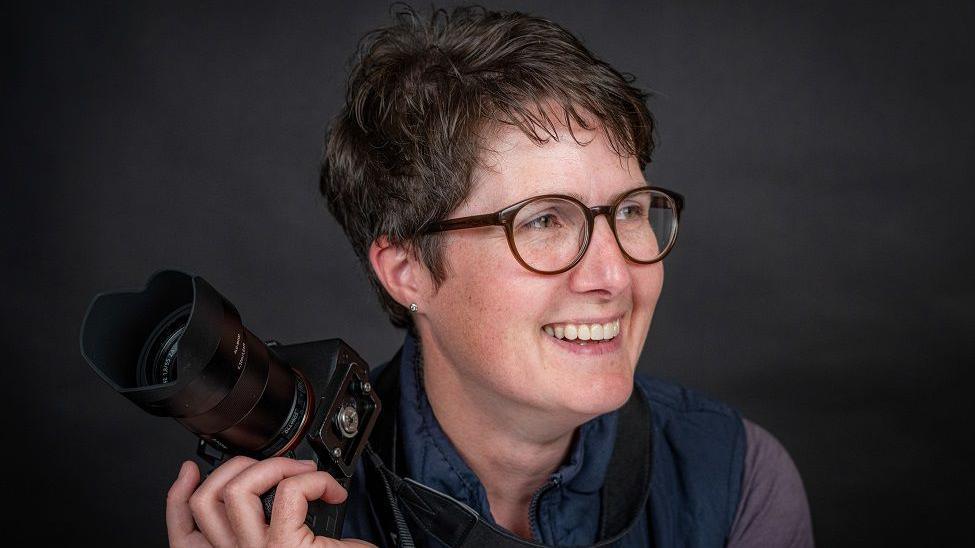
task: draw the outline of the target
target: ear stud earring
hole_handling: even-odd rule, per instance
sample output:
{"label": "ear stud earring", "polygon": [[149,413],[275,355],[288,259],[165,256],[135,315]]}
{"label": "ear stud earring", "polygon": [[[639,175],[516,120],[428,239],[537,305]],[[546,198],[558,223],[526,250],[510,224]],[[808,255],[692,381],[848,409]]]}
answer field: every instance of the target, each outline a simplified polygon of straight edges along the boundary
{"label": "ear stud earring", "polygon": [[418,307],[416,303],[411,303],[409,306],[409,310],[414,313],[417,312],[418,308]]}

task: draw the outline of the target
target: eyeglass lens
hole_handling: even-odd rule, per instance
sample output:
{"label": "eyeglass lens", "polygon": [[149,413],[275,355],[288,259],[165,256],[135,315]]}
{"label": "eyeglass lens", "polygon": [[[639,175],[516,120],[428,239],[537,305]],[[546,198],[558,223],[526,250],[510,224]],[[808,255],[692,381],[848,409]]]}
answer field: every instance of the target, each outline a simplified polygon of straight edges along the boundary
{"label": "eyeglass lens", "polygon": [[[544,272],[553,272],[563,269],[573,262],[585,245],[588,230],[585,210],[577,203],[562,198],[545,198],[530,202],[517,213],[512,224],[513,240],[519,256],[533,269]],[[614,221],[617,237],[621,248],[633,259],[640,262],[653,261],[669,246],[676,232],[676,213],[673,201],[665,194],[649,189],[627,195],[616,209]]]}

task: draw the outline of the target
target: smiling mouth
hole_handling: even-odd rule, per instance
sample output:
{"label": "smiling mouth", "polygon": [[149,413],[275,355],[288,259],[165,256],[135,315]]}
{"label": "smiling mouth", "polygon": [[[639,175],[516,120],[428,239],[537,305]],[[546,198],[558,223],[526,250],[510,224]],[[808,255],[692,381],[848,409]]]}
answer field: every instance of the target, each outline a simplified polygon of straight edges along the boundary
{"label": "smiling mouth", "polygon": [[612,321],[603,323],[564,323],[550,324],[543,326],[543,330],[551,337],[561,340],[574,342],[580,345],[606,343],[616,338],[620,332],[620,318]]}

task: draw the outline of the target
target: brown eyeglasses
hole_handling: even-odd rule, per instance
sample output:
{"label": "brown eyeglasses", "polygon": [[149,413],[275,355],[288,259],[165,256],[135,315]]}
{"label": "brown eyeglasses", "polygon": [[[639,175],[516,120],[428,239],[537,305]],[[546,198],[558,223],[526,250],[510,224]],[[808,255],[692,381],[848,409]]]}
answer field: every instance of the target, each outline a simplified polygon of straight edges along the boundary
{"label": "brown eyeglasses", "polygon": [[558,194],[546,194],[525,199],[493,213],[444,220],[431,223],[421,230],[421,234],[498,225],[504,227],[511,252],[520,264],[530,271],[542,274],[558,274],[569,270],[580,261],[589,246],[597,216],[604,215],[625,258],[637,264],[649,264],[662,260],[674,246],[677,235],[679,218],[684,205],[684,197],[679,193],[659,187],[642,186],[622,193],[613,204],[589,207],[574,197]]}

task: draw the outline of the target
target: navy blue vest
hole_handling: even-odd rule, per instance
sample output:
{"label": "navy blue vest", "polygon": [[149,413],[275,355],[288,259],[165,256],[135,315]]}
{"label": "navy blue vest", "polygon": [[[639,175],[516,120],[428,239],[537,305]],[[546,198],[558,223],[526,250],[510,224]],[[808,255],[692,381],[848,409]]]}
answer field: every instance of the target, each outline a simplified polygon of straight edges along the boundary
{"label": "navy blue vest", "polygon": [[[635,385],[646,394],[651,410],[651,490],[643,524],[638,522],[618,544],[621,548],[687,546],[699,547],[724,546],[739,502],[745,450],[745,435],[740,415],[726,405],[674,384],[638,374]],[[429,411],[421,383],[410,371],[416,359],[417,342],[408,335],[400,355],[401,412],[401,440],[419,473],[408,468],[402,475],[411,476],[469,505],[491,522],[483,487],[459,457]],[[548,494],[549,502],[538,507],[536,539],[551,544],[586,544],[596,540],[599,511],[598,491],[574,487],[571,481],[558,494]],[[595,473],[597,485],[602,485],[609,454],[615,444],[615,412],[597,418],[582,426],[571,450],[570,461],[555,474],[573,473],[582,466],[575,486],[591,484]],[[367,540],[381,546],[391,546],[385,524],[381,524],[372,505],[386,504],[385,500],[370,501],[365,482],[366,469],[360,462],[351,486],[343,537]],[[417,412],[430,413],[423,420],[431,422],[417,436]],[[414,532],[414,538],[420,546],[436,546],[440,543]],[[372,370],[375,378],[388,363]],[[436,451],[425,450],[427,445],[436,445]]]}

